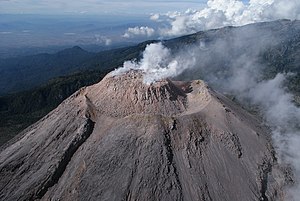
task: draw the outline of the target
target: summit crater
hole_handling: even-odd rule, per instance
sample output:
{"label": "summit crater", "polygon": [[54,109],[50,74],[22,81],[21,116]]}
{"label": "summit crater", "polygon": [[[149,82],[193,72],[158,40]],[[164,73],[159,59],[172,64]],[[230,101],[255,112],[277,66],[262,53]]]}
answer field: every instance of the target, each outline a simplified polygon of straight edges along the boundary
{"label": "summit crater", "polygon": [[191,82],[172,81],[169,79],[165,79],[149,84],[143,83],[143,72],[138,70],[132,70],[121,75],[108,74],[100,83],[92,86],[87,90],[85,95],[90,99],[99,110],[113,116],[126,116],[132,114],[142,114],[173,115],[177,115],[189,111],[189,108],[195,107],[196,103],[193,102],[197,95],[202,98],[202,103],[199,102],[199,106],[205,104],[210,100],[209,90],[207,86],[204,82],[199,80]]}

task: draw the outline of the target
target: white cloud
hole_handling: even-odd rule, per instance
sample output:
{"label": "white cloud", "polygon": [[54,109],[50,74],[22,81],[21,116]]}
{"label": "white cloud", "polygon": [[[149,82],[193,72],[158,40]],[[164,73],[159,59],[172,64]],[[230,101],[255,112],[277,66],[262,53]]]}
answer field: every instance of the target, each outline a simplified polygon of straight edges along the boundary
{"label": "white cloud", "polygon": [[107,46],[111,45],[112,41],[113,40],[105,36],[103,36],[99,34],[96,34],[94,35],[97,43],[103,44]]}
{"label": "white cloud", "polygon": [[268,21],[285,18],[286,19],[300,19],[300,0],[250,0],[249,3],[245,3],[239,0],[208,0],[205,8],[198,10],[188,10],[185,12],[169,12],[165,14],[154,14],[149,18],[158,22],[164,22],[164,25],[168,23],[168,27],[160,28],[160,36],[176,36],[193,33],[197,31],[210,29],[213,28],[217,28],[230,25],[238,26],[256,22]]}
{"label": "white cloud", "polygon": [[160,17],[160,14],[156,13],[157,14],[152,14],[150,17],[150,19],[154,21],[158,21]]}
{"label": "white cloud", "polygon": [[154,29],[146,26],[138,27],[139,26],[132,28],[128,28],[124,35],[122,36],[125,38],[131,38],[137,36],[150,37],[154,35],[155,31]]}
{"label": "white cloud", "polygon": [[4,31],[0,32],[0,34],[7,35],[7,34],[11,34],[12,32],[7,31]]}
{"label": "white cloud", "polygon": [[64,33],[64,35],[69,36],[73,36],[77,34],[72,32],[66,32],[68,33]]}

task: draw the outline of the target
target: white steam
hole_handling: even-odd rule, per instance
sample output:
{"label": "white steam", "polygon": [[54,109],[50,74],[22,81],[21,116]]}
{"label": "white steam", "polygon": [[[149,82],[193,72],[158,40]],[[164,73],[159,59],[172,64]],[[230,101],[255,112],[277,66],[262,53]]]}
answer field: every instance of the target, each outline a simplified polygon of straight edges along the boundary
{"label": "white steam", "polygon": [[242,90],[236,90],[235,94],[248,99],[255,105],[259,105],[265,118],[267,123],[271,127],[273,135],[273,139],[279,155],[279,159],[283,162],[288,164],[292,164],[294,171],[295,179],[297,183],[289,191],[290,200],[297,201],[300,199],[300,187],[298,182],[300,181],[300,108],[295,106],[293,103],[293,96],[285,91],[283,87],[285,79],[285,75],[279,73],[275,78],[267,81],[259,82]]}
{"label": "white steam", "polygon": [[185,12],[169,12],[165,14],[153,14],[150,19],[161,24],[161,28],[157,30],[160,34],[162,36],[170,37],[188,34],[203,30],[222,27],[231,25],[238,26],[256,22],[269,21],[280,19],[300,19],[300,0],[250,0],[249,3],[245,3],[240,0],[208,0],[206,7],[200,10],[192,10],[190,9]]}
{"label": "white steam", "polygon": [[[278,37],[270,30],[266,32],[255,28],[254,26],[239,28],[239,32],[232,31],[230,35],[234,36],[230,40],[226,39],[219,39],[214,43],[210,45],[206,45],[205,51],[198,47],[194,47],[193,51],[197,52],[196,65],[192,69],[200,69],[203,79],[212,84],[219,90],[235,95],[240,101],[246,104],[250,103],[252,105],[258,106],[266,122],[270,127],[272,131],[272,135],[278,156],[281,162],[292,165],[294,172],[296,183],[292,188],[288,189],[290,198],[286,200],[300,201],[300,108],[296,106],[293,101],[293,95],[287,92],[284,83],[287,77],[294,75],[278,73],[273,79],[266,80],[262,79],[265,67],[260,62],[259,58],[261,52],[265,52],[270,47],[275,48],[279,41],[284,41],[283,35]],[[191,72],[186,74],[187,77],[193,77],[195,73]],[[274,23],[275,28],[286,26]]]}
{"label": "white steam", "polygon": [[[252,25],[236,29],[229,29],[228,36],[223,39],[214,38],[213,41],[206,42],[204,38],[194,45],[175,53],[171,51],[160,43],[148,45],[143,53],[141,61],[129,61],[125,62],[123,67],[115,70],[114,74],[120,74],[131,69],[136,69],[144,71],[144,81],[149,84],[163,78],[174,77],[180,75],[180,79],[203,79],[208,82],[218,90],[235,95],[238,99],[246,104],[251,104],[259,107],[266,122],[272,130],[272,134],[279,159],[283,162],[292,165],[297,183],[294,187],[289,189],[290,200],[298,201],[300,197],[300,121],[300,108],[294,105],[292,94],[288,93],[284,87],[284,82],[287,76],[293,76],[288,74],[277,74],[273,79],[265,80],[261,78],[265,67],[260,62],[260,53],[267,51],[271,47],[275,47],[283,41],[285,36],[281,35],[277,35],[268,27],[262,30],[261,26],[253,26]],[[290,22],[284,21],[272,23],[275,28],[286,27]],[[266,7],[274,0],[264,2]],[[253,5],[256,1],[251,1],[249,5]],[[231,5],[236,9],[240,5]]]}
{"label": "white steam", "polygon": [[155,43],[157,44],[152,44],[148,45],[143,53],[143,57],[139,62],[135,61],[125,61],[123,67],[116,69],[113,73],[113,75],[118,75],[133,69],[136,70],[142,70],[144,74],[144,83],[149,84],[162,79],[176,76],[183,72],[186,69],[194,66],[195,62],[194,58],[187,60],[187,58],[181,55],[173,56],[171,55],[171,51],[160,43]]}

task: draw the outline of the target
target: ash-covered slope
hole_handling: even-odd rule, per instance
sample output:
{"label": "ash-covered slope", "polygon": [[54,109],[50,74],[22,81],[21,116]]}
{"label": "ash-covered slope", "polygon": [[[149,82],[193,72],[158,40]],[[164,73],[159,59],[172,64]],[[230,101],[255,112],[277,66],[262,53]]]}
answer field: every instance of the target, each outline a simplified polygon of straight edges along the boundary
{"label": "ash-covered slope", "polygon": [[109,75],[99,83],[80,90],[67,99],[57,108],[41,120],[27,129],[0,151],[0,200],[103,200],[162,200],[166,201],[183,200],[190,201],[197,200],[230,201],[275,200],[275,198],[283,199],[285,178],[277,163],[268,133],[258,120],[221,95],[211,90],[202,81],[176,82],[165,80],[149,85],[143,84],[141,72],[131,71],[121,76]]}

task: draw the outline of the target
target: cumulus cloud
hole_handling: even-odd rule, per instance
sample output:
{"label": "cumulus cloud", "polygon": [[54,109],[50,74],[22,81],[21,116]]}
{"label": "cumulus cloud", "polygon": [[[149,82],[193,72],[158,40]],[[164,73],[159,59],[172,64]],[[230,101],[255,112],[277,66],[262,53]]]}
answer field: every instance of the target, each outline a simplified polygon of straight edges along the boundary
{"label": "cumulus cloud", "polygon": [[152,14],[150,17],[150,19],[154,21],[158,21],[160,17],[160,14],[156,13],[157,14]]}
{"label": "cumulus cloud", "polygon": [[153,28],[146,26],[137,27],[139,26],[131,28],[130,29],[129,27],[123,36],[125,38],[132,38],[138,36],[146,37],[150,37],[154,35],[155,31]]}
{"label": "cumulus cloud", "polygon": [[190,9],[185,12],[169,12],[165,14],[154,14],[149,18],[158,22],[163,22],[164,26],[159,29],[160,35],[165,37],[176,36],[193,33],[197,31],[223,27],[231,25],[238,26],[256,22],[276,20],[277,19],[300,19],[300,0],[250,0],[249,3],[245,3],[239,0],[208,0],[205,8],[198,10],[192,10]]}

